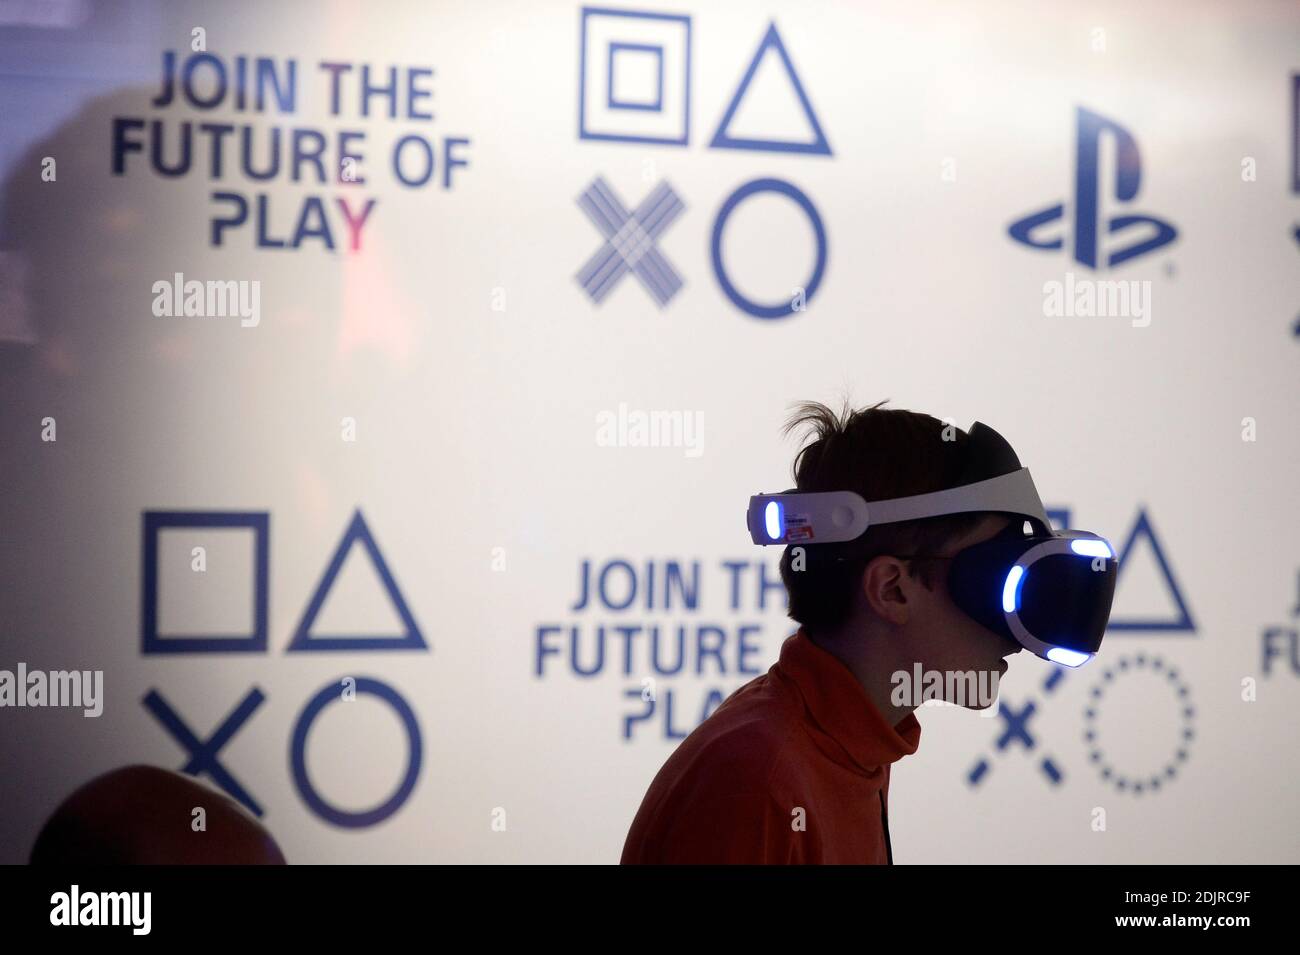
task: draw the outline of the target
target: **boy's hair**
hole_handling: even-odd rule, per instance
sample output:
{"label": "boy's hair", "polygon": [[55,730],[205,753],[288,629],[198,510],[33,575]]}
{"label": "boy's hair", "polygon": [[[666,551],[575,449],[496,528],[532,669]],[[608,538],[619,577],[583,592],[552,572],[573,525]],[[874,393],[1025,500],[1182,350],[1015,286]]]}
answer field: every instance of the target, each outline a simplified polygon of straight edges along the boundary
{"label": "boy's hair", "polygon": [[[783,430],[786,435],[802,427],[813,440],[800,450],[792,467],[797,489],[812,492],[850,490],[870,501],[933,492],[953,487],[966,457],[967,432],[926,414],[900,409],[882,409],[887,400],[854,412],[847,403],[839,415],[819,401],[798,404]],[[787,546],[780,562],[780,574],[789,594],[789,615],[811,633],[829,631],[843,624],[852,610],[853,599],[868,561],[879,555],[935,555],[949,542],[970,532],[985,515],[981,511],[879,525],[852,542]],[[909,561],[908,573],[933,590],[936,561]],[[796,547],[802,547],[804,570],[792,569],[792,554]]]}

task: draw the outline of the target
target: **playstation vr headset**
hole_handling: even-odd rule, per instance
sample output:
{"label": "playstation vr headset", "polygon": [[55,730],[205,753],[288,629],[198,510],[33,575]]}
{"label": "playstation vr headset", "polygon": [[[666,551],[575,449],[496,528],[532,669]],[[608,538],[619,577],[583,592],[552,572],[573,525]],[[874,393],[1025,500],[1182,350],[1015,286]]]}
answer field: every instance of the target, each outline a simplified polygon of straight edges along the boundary
{"label": "playstation vr headset", "polygon": [[995,512],[1018,518],[997,536],[959,551],[951,560],[948,581],[951,596],[959,608],[982,625],[1013,640],[1039,657],[1070,667],[1082,666],[1098,652],[1109,618],[1119,565],[1110,542],[1095,533],[1078,530],[1053,530],[1029,472],[1021,463],[1008,442],[992,428],[976,421],[968,433],[965,461],[956,485],[943,491],[869,502],[853,491],[761,493],[750,498],[746,518],[752,541],[760,545],[815,545],[854,542],[872,526],[968,512]]}

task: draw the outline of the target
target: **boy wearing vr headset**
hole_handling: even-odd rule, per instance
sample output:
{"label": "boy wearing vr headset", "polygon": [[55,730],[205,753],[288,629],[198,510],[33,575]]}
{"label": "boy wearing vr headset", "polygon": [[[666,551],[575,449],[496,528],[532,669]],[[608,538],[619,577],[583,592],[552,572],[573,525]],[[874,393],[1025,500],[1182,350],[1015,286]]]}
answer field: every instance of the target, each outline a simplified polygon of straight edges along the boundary
{"label": "boy wearing vr headset", "polygon": [[[779,568],[789,596],[789,615],[800,624],[769,671],[737,690],[674,751],[652,783],[627,836],[622,863],[893,863],[887,815],[890,766],[919,747],[916,694],[898,694],[900,674],[1005,673],[1008,657],[1025,648],[1057,665],[1079,666],[1097,652],[1109,613],[1117,566],[1108,541],[1086,531],[1053,531],[1027,471],[998,432],[977,422],[968,432],[915,412],[880,407],[837,413],[818,403],[801,404],[785,429],[811,428],[813,438],[795,458],[796,489],[751,497],[746,521],[755,544],[786,546]],[[927,695],[979,710],[993,702],[950,693],[954,682],[941,679]]]}

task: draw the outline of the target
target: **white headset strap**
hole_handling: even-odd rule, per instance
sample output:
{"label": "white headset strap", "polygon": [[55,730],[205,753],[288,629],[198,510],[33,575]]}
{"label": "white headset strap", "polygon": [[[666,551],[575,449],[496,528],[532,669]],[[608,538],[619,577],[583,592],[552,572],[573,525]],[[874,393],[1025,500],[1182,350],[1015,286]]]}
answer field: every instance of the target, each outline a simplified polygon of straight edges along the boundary
{"label": "white headset strap", "polygon": [[870,502],[866,502],[868,526],[960,513],[989,511],[1013,513],[1038,520],[1046,527],[1050,526],[1045,510],[1028,469],[1023,467],[1018,470],[996,477],[958,487],[930,493]]}
{"label": "white headset strap", "polygon": [[[1007,474],[958,487],[924,494],[868,502],[855,492],[845,491],[762,494],[751,497],[746,519],[754,542],[761,544],[792,543],[800,540],[828,543],[855,540],[871,526],[969,512],[1005,512],[1036,520],[1046,529],[1050,529],[1049,521],[1028,469],[1023,467]],[[771,527],[766,522],[781,516]],[[774,515],[769,513],[774,504],[777,509]]]}

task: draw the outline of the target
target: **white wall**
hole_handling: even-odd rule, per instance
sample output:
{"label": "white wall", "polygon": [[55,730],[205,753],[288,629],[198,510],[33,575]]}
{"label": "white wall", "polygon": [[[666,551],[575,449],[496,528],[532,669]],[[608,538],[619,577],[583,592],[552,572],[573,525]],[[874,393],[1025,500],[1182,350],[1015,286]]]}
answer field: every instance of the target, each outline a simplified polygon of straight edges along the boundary
{"label": "white wall", "polygon": [[[778,553],[749,546],[740,517],[750,493],[787,487],[794,445],[778,435],[788,403],[802,399],[877,401],[995,427],[1013,442],[1048,504],[1121,546],[1145,513],[1190,616],[1191,628],[1113,630],[1095,662],[1045,693],[1048,663],[1021,657],[1003,683],[1003,701],[1017,711],[1034,699],[1033,746],[993,747],[1004,720],[927,707],[920,750],[895,770],[890,822],[898,861],[1297,862],[1296,676],[1284,656],[1263,670],[1262,632],[1296,625],[1297,303],[1291,74],[1299,70],[1300,15],[1286,3],[845,4],[775,2],[649,6],[691,18],[689,142],[685,146],[579,138],[580,3],[491,3],[170,5],[148,12],[150,70],[140,86],[110,78],[57,133],[9,160],[4,246],[25,265],[26,356],[5,367],[6,475],[2,668],[103,669],[105,714],[3,710],[3,860],[21,861],[53,804],[91,775],[131,761],[181,767],[187,754],[141,703],[153,689],[204,739],[255,685],[267,698],[218,757],[252,795],[292,861],[614,862],[644,789],[673,746],[662,721],[669,692],[675,729],[690,729],[708,698],[752,678],[735,667],[743,638],[750,671],[765,671],[791,628],[779,589],[759,605],[758,564],[774,579]],[[142,654],[142,514],[162,510],[269,513],[268,649],[254,654]],[[422,763],[411,798],[380,825],[340,829],[312,813],[292,781],[290,739],[309,698],[346,677],[372,677],[398,690],[418,721]],[[112,117],[161,118],[170,137],[184,120],[365,132],[363,184],[250,183],[236,172],[157,178],[140,152],[112,176]],[[824,222],[827,266],[805,310],[775,321],[747,316],[721,291],[708,251],[717,213],[734,189],[767,176],[798,186]],[[359,508],[429,650],[286,652],[327,563]],[[1148,214],[1175,226],[1175,241],[1115,267],[1092,270],[1074,260],[1076,110],[1081,106],[1122,125],[1140,150],[1141,188],[1131,203],[1116,201],[1113,140],[1100,154],[1101,217]],[[683,283],[663,308],[629,275],[597,306],[574,278],[602,240],[575,200],[600,175],[629,208],[666,180],[685,206],[657,243]],[[327,800],[350,811],[382,804],[403,777],[406,741],[392,710],[365,695],[326,707],[309,736],[307,770]],[[300,100],[293,115],[151,108],[164,48],[188,53],[191,27],[204,26],[209,52],[297,60]],[[576,676],[563,653],[537,664],[540,627],[579,628],[587,661],[597,626],[721,627],[728,671],[658,678],[659,712],[623,737],[647,672],[643,655],[626,674],[615,642],[597,676]],[[738,82],[774,21],[832,153],[709,148]],[[786,198],[768,192],[739,205],[723,237],[728,274],[750,298],[781,302],[807,281],[816,249],[806,217]],[[162,616],[178,629],[246,625],[252,550],[210,537],[207,574],[189,570],[191,538],[174,531],[159,566]],[[252,222],[211,246],[212,191],[267,195],[272,236],[288,234],[306,197],[354,204],[375,200],[359,249],[256,249]],[[320,60],[432,68],[434,121],[331,115]],[[698,606],[574,610],[580,566],[621,559],[655,567],[661,597],[665,561],[700,565]],[[260,281],[261,321],[155,317],[153,284],[173,277]],[[1048,317],[1043,284],[1073,278],[1149,283],[1150,317]],[[324,631],[396,633],[401,624],[359,549],[318,621]],[[600,446],[598,416],[620,408],[685,412],[703,423],[701,450]],[[775,59],[762,63],[732,134],[797,140],[808,131]],[[1113,620],[1175,621],[1180,614],[1147,538],[1125,560]],[[404,134],[466,139],[449,188],[400,186],[386,156]],[[1090,764],[1084,710],[1107,668],[1115,675],[1095,717],[1105,760],[1134,779],[1163,769],[1192,727],[1176,776],[1157,792],[1120,792]],[[670,72],[683,57],[672,21],[627,21],[590,34],[589,70],[605,69],[608,41],[663,43]],[[1008,237],[1011,222],[1063,200],[1065,250],[1033,250]],[[680,82],[669,76],[656,118],[593,117],[599,129],[680,130]],[[744,562],[735,604],[725,561]],[[40,182],[39,158],[57,159],[57,181]],[[1155,657],[1178,672],[1179,684],[1151,675]],[[57,418],[57,442],[39,440],[44,416]],[[967,776],[981,756],[991,769],[977,786]],[[1258,700],[1242,701],[1244,678],[1258,680]],[[356,419],[356,441],[342,441],[342,418]],[[1047,756],[1062,774],[1053,785],[1039,766]]]}

